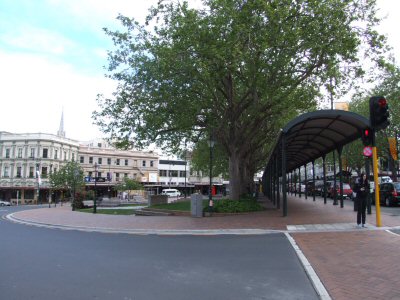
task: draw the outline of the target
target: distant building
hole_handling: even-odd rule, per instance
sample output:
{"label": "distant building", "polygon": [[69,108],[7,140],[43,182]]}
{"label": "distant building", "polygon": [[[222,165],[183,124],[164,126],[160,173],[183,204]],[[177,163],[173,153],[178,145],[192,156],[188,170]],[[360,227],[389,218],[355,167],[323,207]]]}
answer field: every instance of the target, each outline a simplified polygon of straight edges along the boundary
{"label": "distant building", "polygon": [[94,187],[94,177],[98,178],[96,185],[99,195],[105,195],[116,196],[116,191],[113,191],[112,187],[123,182],[124,177],[130,178],[142,183],[146,187],[158,184],[158,154],[152,151],[147,152],[130,150],[120,150],[110,145],[104,140],[96,140],[89,142],[81,143],[79,147],[79,156],[78,160],[84,171],[87,187]]}
{"label": "distant building", "polygon": [[45,202],[49,195],[49,186],[48,175],[52,172],[59,170],[67,161],[76,160],[79,150],[79,142],[56,135],[40,133],[30,133],[18,134],[1,131],[0,134],[0,198],[9,200],[12,199],[20,199],[22,203]]}

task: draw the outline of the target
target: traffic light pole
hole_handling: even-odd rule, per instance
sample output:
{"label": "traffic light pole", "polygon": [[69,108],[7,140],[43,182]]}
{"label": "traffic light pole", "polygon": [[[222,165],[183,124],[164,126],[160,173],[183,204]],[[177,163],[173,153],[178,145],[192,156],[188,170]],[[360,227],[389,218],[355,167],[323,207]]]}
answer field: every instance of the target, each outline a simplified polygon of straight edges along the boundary
{"label": "traffic light pole", "polygon": [[380,205],[380,201],[378,177],[378,173],[377,154],[377,149],[374,142],[373,151],[373,169],[374,177],[375,193],[375,197],[376,217],[376,225],[377,227],[381,227],[381,222]]}

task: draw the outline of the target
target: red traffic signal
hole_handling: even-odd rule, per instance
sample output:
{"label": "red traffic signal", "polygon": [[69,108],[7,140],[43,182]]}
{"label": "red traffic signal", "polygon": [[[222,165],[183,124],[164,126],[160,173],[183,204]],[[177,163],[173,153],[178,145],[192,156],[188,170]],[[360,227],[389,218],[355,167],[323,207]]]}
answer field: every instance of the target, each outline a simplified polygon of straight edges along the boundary
{"label": "red traffic signal", "polygon": [[385,129],[390,123],[388,119],[389,118],[388,105],[387,100],[382,96],[375,96],[370,98],[369,106],[370,112],[370,119],[371,127],[376,130]]}
{"label": "red traffic signal", "polygon": [[365,146],[371,146],[375,143],[373,143],[374,138],[374,134],[373,130],[369,128],[364,128],[362,132],[362,141]]}

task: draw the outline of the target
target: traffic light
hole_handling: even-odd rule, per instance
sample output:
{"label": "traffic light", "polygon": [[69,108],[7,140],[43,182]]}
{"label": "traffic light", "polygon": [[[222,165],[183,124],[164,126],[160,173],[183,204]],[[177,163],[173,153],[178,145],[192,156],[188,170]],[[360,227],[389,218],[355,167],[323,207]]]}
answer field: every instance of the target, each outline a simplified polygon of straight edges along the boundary
{"label": "traffic light", "polygon": [[375,96],[370,98],[369,106],[370,112],[370,119],[371,127],[375,130],[385,129],[390,123],[388,120],[389,115],[388,108],[388,104],[386,99],[382,96]]}
{"label": "traffic light", "polygon": [[365,147],[366,146],[373,146],[374,133],[372,129],[368,128],[364,129],[363,128],[362,135],[362,141]]}

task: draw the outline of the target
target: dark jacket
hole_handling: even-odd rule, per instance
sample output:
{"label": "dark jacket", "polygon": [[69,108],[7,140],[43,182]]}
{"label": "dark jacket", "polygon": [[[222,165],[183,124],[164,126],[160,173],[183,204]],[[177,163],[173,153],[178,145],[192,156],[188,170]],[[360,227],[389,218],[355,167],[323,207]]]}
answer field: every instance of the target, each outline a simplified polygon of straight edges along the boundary
{"label": "dark jacket", "polygon": [[354,190],[355,194],[356,192],[357,198],[364,198],[366,197],[368,193],[369,185],[368,180],[366,179],[363,181],[361,177],[359,179],[358,177],[355,183]]}

